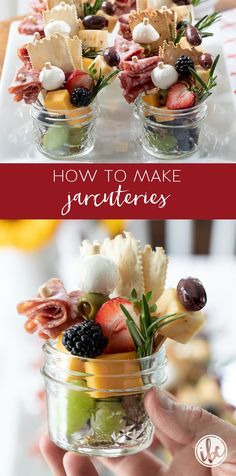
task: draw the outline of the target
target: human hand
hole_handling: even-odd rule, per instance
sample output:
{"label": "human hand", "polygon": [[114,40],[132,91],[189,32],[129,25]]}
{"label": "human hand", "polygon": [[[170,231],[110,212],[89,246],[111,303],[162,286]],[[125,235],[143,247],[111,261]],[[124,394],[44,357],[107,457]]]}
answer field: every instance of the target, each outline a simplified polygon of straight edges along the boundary
{"label": "human hand", "polygon": [[[151,389],[145,397],[146,410],[155,425],[157,436],[167,450],[172,454],[173,458],[169,466],[164,464],[147,450],[132,456],[127,456],[119,458],[99,458],[101,462],[117,476],[159,476],[231,476],[236,475],[236,428],[213,415],[199,408],[181,404],[172,399],[167,393],[159,390]],[[66,452],[54,445],[47,437],[43,437],[40,444],[42,453],[54,476],[98,476],[96,469],[88,458],[70,452]],[[200,438],[210,434],[220,436],[225,441],[228,451],[227,458],[221,466],[213,468],[207,468],[198,463],[194,453],[195,445]]]}

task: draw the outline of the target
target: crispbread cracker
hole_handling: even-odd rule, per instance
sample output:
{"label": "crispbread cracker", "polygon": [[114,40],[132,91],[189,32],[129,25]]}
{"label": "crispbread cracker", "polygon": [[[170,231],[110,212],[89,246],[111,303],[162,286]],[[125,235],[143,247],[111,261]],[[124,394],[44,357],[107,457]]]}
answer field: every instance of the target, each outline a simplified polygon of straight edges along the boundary
{"label": "crispbread cracker", "polygon": [[137,12],[134,12],[129,15],[129,19],[130,27],[132,31],[136,25],[142,22],[144,18],[148,18],[150,23],[155,29],[159,33],[160,37],[158,40],[150,45],[152,51],[156,51],[159,47],[163,45],[164,40],[171,41],[176,35],[176,26],[177,16],[175,12],[169,9],[163,7],[161,10],[150,11],[146,10]]}
{"label": "crispbread cracker", "polygon": [[69,52],[71,56],[74,66],[75,69],[83,70],[82,48],[82,41],[77,37],[79,36],[74,36],[73,39],[69,37],[66,37],[66,40]]}
{"label": "crispbread cracker", "polygon": [[[57,66],[62,69],[66,72],[70,72],[75,71],[76,67],[74,63],[72,54],[73,46],[73,42],[75,42],[75,47],[78,53],[78,38],[75,40],[70,38],[63,35],[58,34],[56,35],[52,35],[48,38],[44,38],[33,42],[28,44],[28,51],[32,65],[37,70],[42,70],[46,62],[51,62],[53,66]],[[76,59],[79,61],[79,58]]]}
{"label": "crispbread cracker", "polygon": [[48,9],[50,10],[56,6],[61,4],[62,3],[64,3],[68,5],[74,5],[76,8],[78,16],[81,16],[83,13],[83,0],[65,0],[62,2],[62,0],[48,0]]}
{"label": "crispbread cracker", "polygon": [[82,44],[85,49],[88,48],[97,48],[98,50],[105,49],[108,45],[108,31],[104,30],[80,30],[78,34],[78,35],[82,42]]}
{"label": "crispbread cracker", "polygon": [[144,291],[143,266],[142,261],[142,253],[139,241],[132,237],[130,233],[125,232],[124,235],[118,235],[113,239],[106,238],[101,248],[101,254],[114,260],[118,267],[119,273],[119,279],[118,284],[113,294],[115,296],[121,296],[129,298],[131,297],[131,293],[134,288],[136,289],[138,297],[141,298],[141,296]]}
{"label": "crispbread cracker", "polygon": [[44,25],[46,25],[50,22],[55,20],[64,21],[69,25],[71,29],[71,33],[70,36],[72,37],[78,34],[79,26],[78,18],[77,17],[77,13],[75,5],[71,5],[65,4],[66,5],[62,6],[60,10],[55,9],[49,10],[43,12]]}
{"label": "crispbread cracker", "polygon": [[80,250],[81,255],[89,255],[100,254],[100,252],[101,246],[99,242],[95,241],[92,244],[89,240],[85,239],[87,240],[83,240]]}
{"label": "crispbread cracker", "polygon": [[171,7],[172,10],[176,12],[177,16],[177,21],[179,22],[185,20],[189,21],[192,17],[192,20],[194,20],[194,12],[193,5],[182,5],[178,6],[174,4]]}
{"label": "crispbread cracker", "polygon": [[175,46],[171,41],[168,45],[165,41],[162,48],[161,47],[159,53],[162,58],[164,63],[167,64],[174,66],[177,60],[180,56],[185,55],[189,56],[193,60],[194,64],[198,64],[199,62],[199,56],[201,55],[202,51],[197,48],[193,46],[191,47],[188,43],[189,47],[190,48],[183,48],[181,44],[182,43],[180,43]]}
{"label": "crispbread cracker", "polygon": [[149,304],[154,304],[160,296],[164,290],[166,279],[167,269],[168,263],[168,259],[163,248],[161,247],[156,247],[154,252],[150,245],[146,245],[143,252],[143,266],[145,289],[145,293],[152,291],[152,297]]}

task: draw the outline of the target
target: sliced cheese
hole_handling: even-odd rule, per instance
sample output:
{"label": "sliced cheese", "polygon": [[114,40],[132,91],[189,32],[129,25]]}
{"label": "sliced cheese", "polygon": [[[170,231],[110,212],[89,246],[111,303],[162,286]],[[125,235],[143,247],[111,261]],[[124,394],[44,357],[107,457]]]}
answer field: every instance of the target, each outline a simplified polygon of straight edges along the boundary
{"label": "sliced cheese", "polygon": [[90,48],[92,48],[100,50],[104,50],[108,45],[108,32],[105,30],[80,30],[78,36],[79,34],[79,37],[82,41],[83,46],[85,49]]}

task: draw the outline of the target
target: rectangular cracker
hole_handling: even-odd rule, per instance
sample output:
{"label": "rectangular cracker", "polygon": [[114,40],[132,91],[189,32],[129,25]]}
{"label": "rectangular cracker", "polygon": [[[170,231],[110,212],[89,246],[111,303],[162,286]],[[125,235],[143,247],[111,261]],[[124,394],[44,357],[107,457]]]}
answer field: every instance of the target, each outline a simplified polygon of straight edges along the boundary
{"label": "rectangular cracker", "polygon": [[75,5],[69,5],[65,4],[60,10],[54,10],[54,9],[43,12],[44,25],[46,25],[51,21],[57,20],[61,21],[65,21],[70,27],[71,28],[71,32],[70,36],[72,37],[78,34],[79,27],[79,23],[77,17],[77,13]]}
{"label": "rectangular cracker", "polygon": [[35,69],[40,71],[44,67],[46,62],[51,62],[55,66],[57,66],[62,69],[66,72],[71,72],[76,69],[66,40],[66,37],[62,35],[51,35],[50,38],[45,38],[29,43],[28,47],[28,51],[32,64]]}
{"label": "rectangular cracker", "polygon": [[77,37],[79,36],[74,36],[73,39],[69,37],[66,38],[67,46],[68,46],[68,50],[73,62],[75,70],[76,69],[84,70],[83,69],[82,50],[82,41]]}
{"label": "rectangular cracker", "polygon": [[168,264],[168,259],[163,248],[161,247],[156,247],[154,252],[150,245],[146,245],[143,252],[143,266],[145,289],[146,293],[152,290],[152,298],[149,304],[154,304],[161,295],[164,290],[166,279],[167,270]]}
{"label": "rectangular cracker", "polygon": [[160,48],[160,52],[159,53],[162,58],[164,63],[169,64],[173,66],[175,65],[176,61],[181,55],[185,55],[190,56],[194,63],[194,64],[198,64],[199,62],[199,56],[201,55],[202,51],[202,50],[197,47],[196,47],[189,45],[189,43],[184,41],[183,43],[179,43],[175,46],[173,42],[170,42],[168,45],[167,42],[164,42],[163,47]]}
{"label": "rectangular cracker", "polygon": [[118,235],[113,239],[106,238],[101,248],[101,253],[106,256],[115,261],[118,267],[119,273],[119,282],[113,294],[115,296],[120,296],[130,298],[132,290],[135,288],[140,299],[144,291],[143,267],[142,258],[142,253],[140,245],[140,241],[136,240],[130,233],[126,232],[122,235]]}
{"label": "rectangular cracker", "polygon": [[108,31],[106,30],[80,30],[78,34],[79,38],[82,40],[82,44],[85,49],[88,48],[95,48],[99,50],[104,49],[108,46]]}
{"label": "rectangular cracker", "polygon": [[163,7],[161,10],[150,11],[146,10],[137,12],[130,13],[129,20],[130,25],[132,32],[136,25],[142,22],[144,18],[148,18],[150,23],[156,30],[159,33],[160,37],[157,41],[151,44],[152,51],[156,51],[159,47],[163,45],[164,40],[171,41],[171,39],[175,38],[176,34],[176,24],[177,16],[175,12],[169,9]]}

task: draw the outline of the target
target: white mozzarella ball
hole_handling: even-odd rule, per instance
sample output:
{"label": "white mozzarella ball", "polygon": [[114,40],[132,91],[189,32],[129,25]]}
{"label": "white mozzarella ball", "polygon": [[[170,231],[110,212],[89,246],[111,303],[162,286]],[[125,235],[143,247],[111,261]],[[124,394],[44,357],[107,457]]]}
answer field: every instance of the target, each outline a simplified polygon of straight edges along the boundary
{"label": "white mozzarella ball", "polygon": [[40,74],[39,79],[42,84],[42,86],[45,90],[50,91],[56,90],[62,87],[65,81],[65,74],[63,70],[58,67],[50,65],[52,64],[50,63],[46,63],[45,67],[43,69]]}
{"label": "white mozzarella ball", "polygon": [[178,74],[175,68],[171,65],[160,62],[156,68],[152,71],[151,76],[152,81],[156,87],[160,88],[161,89],[167,89],[177,82],[178,80]]}
{"label": "white mozzarella ball", "polygon": [[137,24],[134,28],[132,36],[134,41],[141,44],[149,44],[154,42],[158,40],[160,36],[158,32],[155,29],[149,22],[149,18],[144,18],[142,23]]}
{"label": "white mozzarella ball", "polygon": [[71,28],[69,24],[62,20],[51,20],[44,28],[45,36],[48,37],[52,35],[53,34],[58,34],[58,33],[66,35],[70,35],[71,31]]}
{"label": "white mozzarella ball", "polygon": [[73,272],[75,284],[77,285],[80,290],[90,292],[99,293],[103,295],[110,295],[114,290],[117,285],[119,276],[118,269],[116,263],[112,260],[99,254],[95,255],[88,255],[80,257],[75,264]]}

